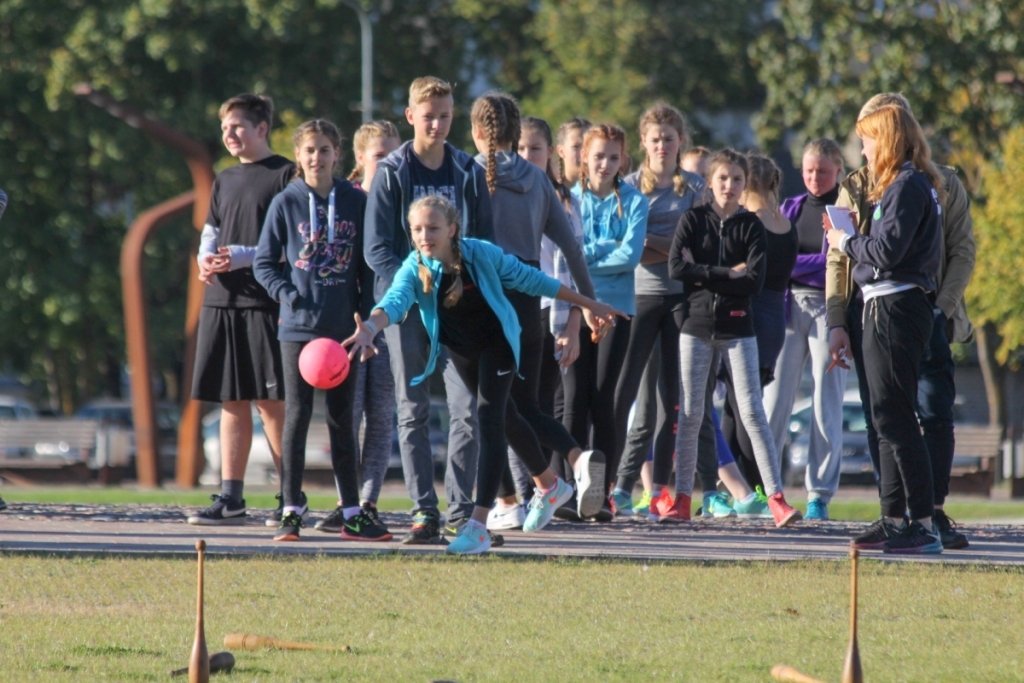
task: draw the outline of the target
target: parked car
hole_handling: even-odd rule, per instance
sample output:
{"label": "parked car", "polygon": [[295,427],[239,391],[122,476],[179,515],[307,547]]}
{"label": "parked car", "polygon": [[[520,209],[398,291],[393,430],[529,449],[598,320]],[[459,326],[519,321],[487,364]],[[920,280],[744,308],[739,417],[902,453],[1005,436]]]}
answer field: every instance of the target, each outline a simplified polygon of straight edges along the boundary
{"label": "parked car", "polygon": [[[858,389],[846,389],[843,401],[843,449],[840,467],[841,474],[840,483],[874,484],[876,480],[868,446],[865,415]],[[783,453],[783,475],[787,486],[803,486],[807,463],[810,435],[809,427],[813,418],[812,398],[805,398],[795,403],[789,427],[789,438]]]}
{"label": "parked car", "polygon": [[[253,429],[253,437],[244,480],[246,484],[261,485],[278,484],[277,473],[261,419],[257,411],[254,407],[252,411]],[[200,483],[204,485],[218,485],[221,480],[221,453],[219,435],[221,412],[218,405],[202,419],[203,448],[206,465],[200,477]],[[315,409],[307,436],[306,451],[306,468],[330,469],[331,465],[329,436],[327,430],[324,415]],[[318,410],[322,405],[322,401],[318,401]]]}
{"label": "parked car", "polygon": [[[124,430],[128,432],[129,467],[133,472],[135,468],[136,449],[132,405],[129,400],[112,398],[100,398],[88,402],[76,411],[74,415],[78,418],[98,421],[102,427]],[[155,405],[159,464],[161,477],[174,477],[176,465],[178,429],[180,414],[178,405],[168,402],[159,402]]]}
{"label": "parked car", "polygon": [[[10,395],[0,395],[0,420],[17,420],[32,419],[38,416],[36,408],[26,400]],[[0,457],[27,457],[31,452],[23,449],[2,447],[0,450]]]}

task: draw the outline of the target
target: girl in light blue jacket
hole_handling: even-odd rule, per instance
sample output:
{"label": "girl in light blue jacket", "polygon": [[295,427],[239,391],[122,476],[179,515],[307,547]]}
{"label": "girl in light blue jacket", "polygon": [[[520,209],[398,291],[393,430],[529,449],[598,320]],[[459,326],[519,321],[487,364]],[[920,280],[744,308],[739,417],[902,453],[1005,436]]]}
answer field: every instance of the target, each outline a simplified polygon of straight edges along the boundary
{"label": "girl in light blue jacket", "polygon": [[[584,308],[609,329],[620,311],[568,289],[539,270],[525,264],[489,242],[459,237],[457,212],[446,199],[430,195],[412,203],[409,213],[410,234],[415,249],[397,270],[391,285],[365,322],[357,317],[357,332],[342,343],[367,359],[374,353],[373,336],[389,324],[400,322],[416,303],[431,343],[425,373],[410,381],[418,385],[431,373],[443,343],[466,385],[477,393],[480,430],[480,451],[474,512],[446,549],[451,554],[479,554],[490,549],[490,538],[485,526],[507,459],[505,416],[510,388],[520,366],[520,327],[515,311],[505,294],[506,289],[559,298]],[[572,496],[572,487],[553,473],[539,447],[521,455],[537,487],[523,528],[526,533],[539,530],[549,522],[555,510]]]}
{"label": "girl in light blue jacket", "polygon": [[[634,273],[643,255],[649,209],[648,199],[637,189],[623,182],[621,172],[625,167],[627,146],[623,128],[608,124],[597,124],[588,129],[583,138],[581,179],[571,192],[580,200],[584,239],[583,249],[597,298],[610,304],[632,316],[636,311]],[[605,505],[593,519],[599,521],[611,521],[613,514],[608,498],[618,468],[621,450],[616,429],[621,420],[615,417],[615,394],[620,372],[625,364],[630,334],[630,321],[623,321],[605,335],[581,335],[580,356],[564,379],[565,407],[564,422],[577,442],[605,452],[607,460],[604,487]]]}

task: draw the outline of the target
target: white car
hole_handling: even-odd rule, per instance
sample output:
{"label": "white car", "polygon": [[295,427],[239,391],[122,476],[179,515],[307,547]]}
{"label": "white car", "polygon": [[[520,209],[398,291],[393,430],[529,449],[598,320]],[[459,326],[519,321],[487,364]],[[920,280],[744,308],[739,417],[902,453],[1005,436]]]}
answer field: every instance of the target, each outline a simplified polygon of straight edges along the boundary
{"label": "white car", "polygon": [[[244,480],[246,484],[261,485],[275,485],[279,483],[270,448],[258,412],[253,408],[253,438]],[[203,447],[206,466],[200,478],[200,485],[218,485],[221,481],[220,440],[219,442],[220,410],[217,406],[202,419]],[[314,412],[307,437],[306,452],[306,467],[316,469],[331,469],[330,444],[326,423],[323,415]]]}

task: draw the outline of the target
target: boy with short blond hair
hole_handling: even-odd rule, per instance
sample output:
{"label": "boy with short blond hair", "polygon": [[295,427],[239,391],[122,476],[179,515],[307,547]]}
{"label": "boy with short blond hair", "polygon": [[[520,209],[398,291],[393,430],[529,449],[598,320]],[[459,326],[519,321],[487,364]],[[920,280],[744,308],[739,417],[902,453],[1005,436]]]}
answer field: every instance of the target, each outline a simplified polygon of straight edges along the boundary
{"label": "boy with short blond hair", "polygon": [[[411,202],[425,195],[442,195],[458,209],[461,235],[492,240],[493,230],[490,202],[483,171],[471,156],[447,143],[454,111],[453,87],[447,82],[431,75],[415,79],[410,86],[406,119],[414,130],[414,137],[381,161],[373,179],[367,205],[365,248],[366,261],[376,273],[375,299],[382,297],[401,263],[412,249],[407,218]],[[433,479],[434,470],[428,425],[430,399],[427,382],[410,387],[410,380],[424,372],[430,340],[417,312],[383,331],[391,353],[391,365],[395,382],[400,451],[407,488],[413,503],[413,527],[403,543],[441,543],[441,521]],[[441,358],[450,419],[445,487],[449,526],[466,519],[472,513],[478,449],[475,396],[465,385],[445,354]]]}

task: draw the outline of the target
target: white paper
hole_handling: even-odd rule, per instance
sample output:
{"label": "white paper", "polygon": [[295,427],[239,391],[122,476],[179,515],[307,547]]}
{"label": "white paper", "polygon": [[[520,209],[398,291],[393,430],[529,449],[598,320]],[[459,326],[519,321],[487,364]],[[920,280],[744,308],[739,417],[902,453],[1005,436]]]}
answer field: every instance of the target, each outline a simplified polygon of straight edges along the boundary
{"label": "white paper", "polygon": [[850,209],[833,205],[826,205],[826,212],[834,228],[841,230],[850,235],[856,235],[856,228],[853,222]]}

